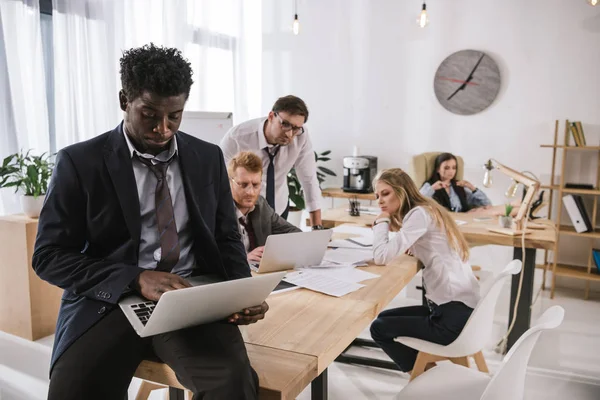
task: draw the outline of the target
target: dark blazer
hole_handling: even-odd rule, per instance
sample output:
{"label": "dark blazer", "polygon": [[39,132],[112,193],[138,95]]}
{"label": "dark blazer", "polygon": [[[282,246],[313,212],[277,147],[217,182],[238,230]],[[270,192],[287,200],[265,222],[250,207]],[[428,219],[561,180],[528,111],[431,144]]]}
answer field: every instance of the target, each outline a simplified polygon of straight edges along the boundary
{"label": "dark blazer", "polygon": [[[137,267],[138,251],[141,229],[139,199],[129,150],[120,127],[87,141],[67,147],[57,154],[55,168],[39,219],[38,232],[32,262],[34,270],[43,279],[64,290],[56,328],[52,365],[72,343],[112,309],[118,306],[118,302],[134,280],[144,270]],[[177,132],[178,154],[189,215],[195,240],[193,249],[197,267],[193,274],[217,274],[226,280],[251,276],[244,249],[241,242],[223,154],[218,146],[203,141],[181,132]]]}
{"label": "dark blazer", "polygon": [[[463,187],[457,185],[455,179],[452,179],[451,182],[452,187],[458,196],[461,203],[461,212],[466,212],[470,210],[470,206],[467,200],[466,193]],[[450,202],[450,198],[445,188],[441,188],[443,189],[436,190],[433,197],[437,202],[448,210],[452,212],[453,210]],[[440,180],[440,175],[436,173],[427,181],[431,186],[435,183]]]}
{"label": "dark blazer", "polygon": [[271,208],[264,197],[259,196],[256,204],[254,210],[247,215],[249,216],[256,239],[256,246],[264,246],[269,235],[296,232],[302,232],[299,228],[288,222],[277,214],[273,208]]}

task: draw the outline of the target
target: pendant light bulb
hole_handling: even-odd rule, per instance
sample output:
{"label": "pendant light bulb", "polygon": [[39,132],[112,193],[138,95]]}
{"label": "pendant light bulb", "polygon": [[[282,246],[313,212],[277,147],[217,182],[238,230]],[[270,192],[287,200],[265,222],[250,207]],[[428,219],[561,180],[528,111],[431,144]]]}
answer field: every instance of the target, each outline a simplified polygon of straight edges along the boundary
{"label": "pendant light bulb", "polygon": [[298,15],[296,14],[295,13],[292,29],[293,27],[293,31],[294,35],[298,35],[299,33],[300,28],[300,24],[298,19]]}
{"label": "pendant light bulb", "polygon": [[595,6],[599,4],[598,3],[600,2],[600,0],[587,0],[587,1],[591,6]]}
{"label": "pendant light bulb", "polygon": [[427,10],[425,2],[424,2],[422,6],[422,10],[417,21],[418,25],[422,28],[424,28],[428,25],[429,21]]}

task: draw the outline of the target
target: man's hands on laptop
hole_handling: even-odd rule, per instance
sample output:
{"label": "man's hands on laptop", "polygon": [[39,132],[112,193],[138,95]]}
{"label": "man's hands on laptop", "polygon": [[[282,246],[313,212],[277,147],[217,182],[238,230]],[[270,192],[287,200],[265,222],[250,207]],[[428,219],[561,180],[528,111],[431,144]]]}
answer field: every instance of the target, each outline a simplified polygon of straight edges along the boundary
{"label": "man's hands on laptop", "polygon": [[192,285],[183,278],[178,275],[170,273],[158,271],[147,270],[142,272],[135,281],[137,291],[145,298],[152,301],[158,301],[162,294],[168,291],[191,287]]}
{"label": "man's hands on laptop", "polygon": [[245,309],[228,317],[228,322],[233,323],[239,325],[248,325],[256,322],[263,319],[265,315],[269,308],[268,304],[264,300],[261,305]]}
{"label": "man's hands on laptop", "polygon": [[247,254],[247,259],[250,264],[259,263],[260,263],[264,250],[264,246],[259,246]]}

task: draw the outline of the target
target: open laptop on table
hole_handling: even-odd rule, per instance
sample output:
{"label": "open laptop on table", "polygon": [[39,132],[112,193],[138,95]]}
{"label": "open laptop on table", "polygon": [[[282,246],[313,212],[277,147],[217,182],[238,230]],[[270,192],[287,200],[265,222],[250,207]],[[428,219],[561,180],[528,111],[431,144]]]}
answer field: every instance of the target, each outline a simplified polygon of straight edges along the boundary
{"label": "open laptop on table", "polygon": [[189,288],[175,290],[164,293],[157,302],[149,301],[137,295],[127,297],[119,302],[120,307],[140,337],[145,337],[176,330],[213,322],[224,319],[233,314],[247,308],[259,305],[263,302],[284,276],[286,272],[279,272],[262,276],[245,278],[220,282],[211,277],[195,277],[187,280],[194,286]]}
{"label": "open laptop on table", "polygon": [[264,273],[294,269],[295,267],[310,266],[315,266],[321,264],[333,231],[329,229],[306,232],[302,232],[272,235],[268,236],[260,263],[250,265],[255,272]]}

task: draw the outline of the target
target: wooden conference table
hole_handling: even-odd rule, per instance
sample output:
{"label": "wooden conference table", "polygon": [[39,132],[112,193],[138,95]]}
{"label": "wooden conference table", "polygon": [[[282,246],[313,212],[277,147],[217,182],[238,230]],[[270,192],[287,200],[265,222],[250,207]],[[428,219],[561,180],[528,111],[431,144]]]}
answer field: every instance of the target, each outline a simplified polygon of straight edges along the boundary
{"label": "wooden conference table", "polygon": [[[553,250],[557,235],[553,220],[540,219],[535,221],[537,225],[541,225],[545,229],[527,229],[528,233],[525,236],[525,262],[523,266],[523,285],[517,311],[517,318],[513,329],[508,339],[508,350],[530,326],[531,316],[531,306],[534,292],[533,287],[536,253],[536,249]],[[486,228],[493,227],[498,227],[497,217],[493,217],[484,221],[475,221],[482,216],[472,213],[454,213],[455,220],[466,222],[458,226],[471,246],[490,245],[510,246],[514,248],[513,259],[523,259],[523,253],[521,243],[521,235],[512,236],[491,232]],[[357,217],[350,216],[345,206],[322,211],[322,219],[324,227],[331,228],[342,224],[349,223],[366,226],[371,226],[376,216],[363,214]],[[513,320],[513,315],[520,275],[513,275],[511,289],[509,322]]]}
{"label": "wooden conference table", "polygon": [[[267,300],[270,308],[264,319],[253,325],[241,327],[251,363],[258,375],[260,384],[259,399],[295,399],[311,383],[311,399],[316,400],[327,400],[327,367],[347,349],[378,314],[416,275],[418,261],[413,257],[402,255],[386,266],[371,266],[359,268],[380,276],[361,283],[367,285],[357,291],[339,298],[303,289],[299,289],[269,296]],[[138,368],[135,376],[150,381],[161,383],[159,376],[174,375],[165,364],[145,361]],[[170,394],[172,399],[183,399],[182,385],[171,386]]]}

